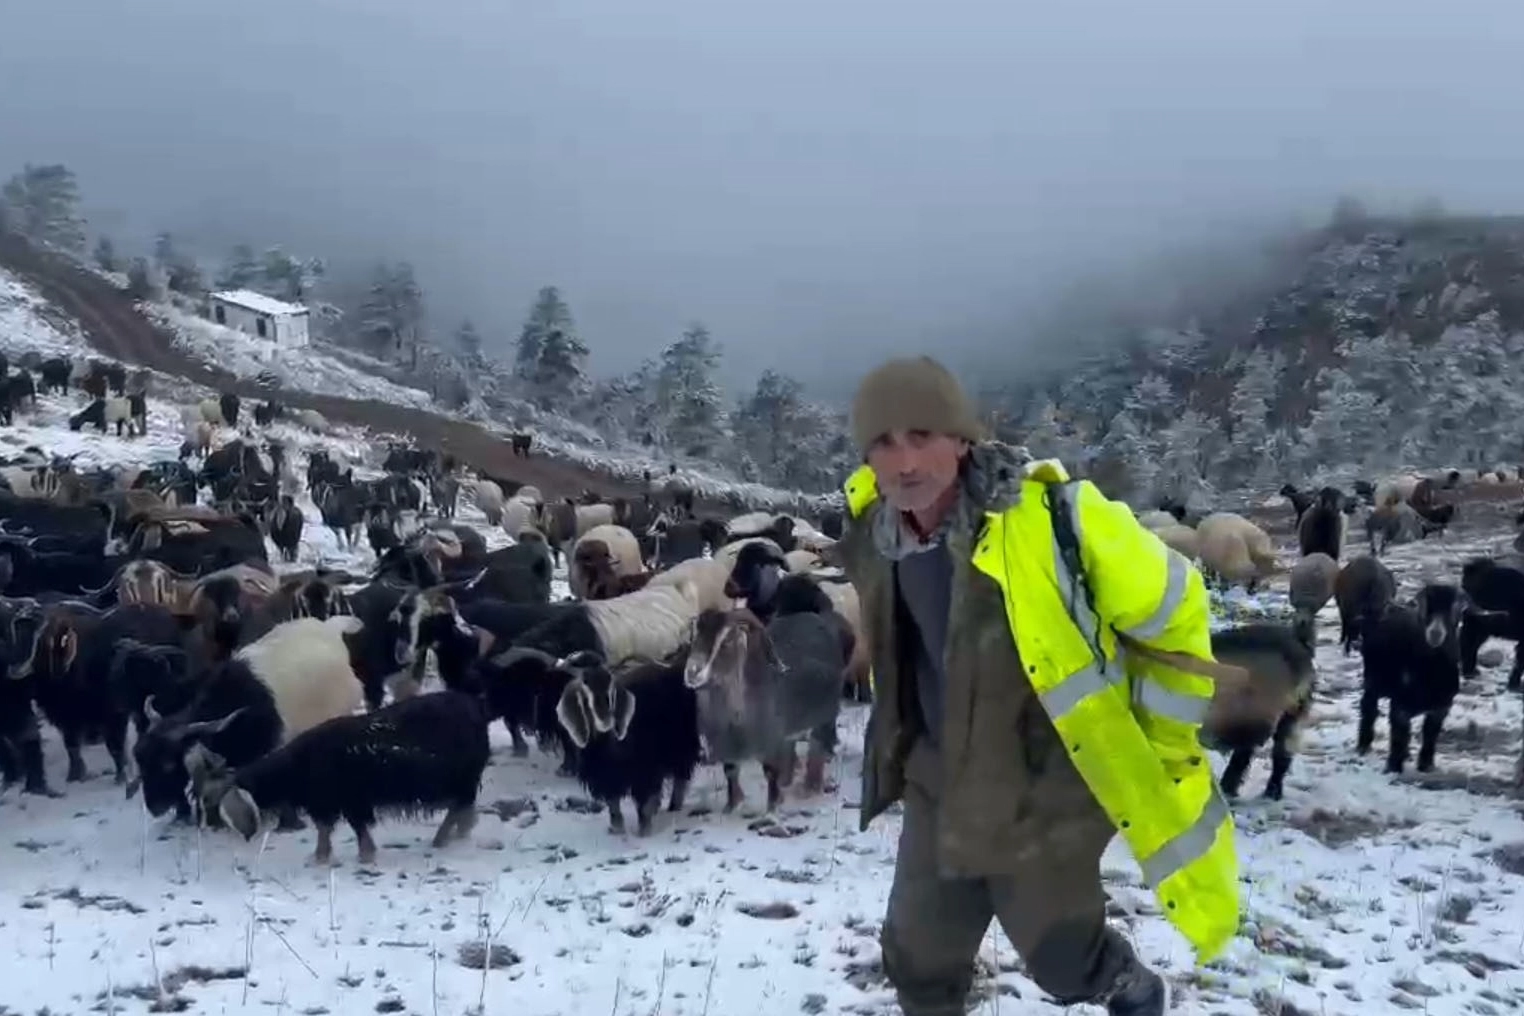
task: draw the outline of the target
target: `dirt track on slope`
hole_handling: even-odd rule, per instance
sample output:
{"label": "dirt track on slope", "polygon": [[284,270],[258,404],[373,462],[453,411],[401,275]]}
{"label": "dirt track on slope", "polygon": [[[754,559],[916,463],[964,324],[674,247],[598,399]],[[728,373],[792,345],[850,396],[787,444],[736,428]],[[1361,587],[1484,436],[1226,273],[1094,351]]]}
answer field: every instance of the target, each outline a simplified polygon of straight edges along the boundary
{"label": "dirt track on slope", "polygon": [[412,437],[420,446],[454,454],[461,461],[480,470],[539,486],[548,496],[573,495],[587,488],[609,496],[636,494],[638,486],[580,465],[538,454],[528,459],[513,456],[507,442],[472,424],[405,407],[283,389],[265,389],[192,358],[175,347],[170,336],[140,313],[127,295],[107,281],[62,256],[39,250],[13,234],[0,233],[0,265],[25,280],[57,309],[77,321],[90,345],[107,356],[248,399],[265,399],[273,395],[290,407],[315,409],[334,423]]}

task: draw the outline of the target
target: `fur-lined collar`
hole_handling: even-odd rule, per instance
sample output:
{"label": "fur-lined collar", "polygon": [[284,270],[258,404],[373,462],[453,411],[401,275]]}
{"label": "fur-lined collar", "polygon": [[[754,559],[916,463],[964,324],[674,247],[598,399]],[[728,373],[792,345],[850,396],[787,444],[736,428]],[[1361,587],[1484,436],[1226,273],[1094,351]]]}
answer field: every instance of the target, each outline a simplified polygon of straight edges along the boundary
{"label": "fur-lined collar", "polygon": [[1026,476],[1025,466],[1031,459],[1025,450],[992,440],[976,444],[965,458],[959,479],[960,493],[957,503],[937,531],[924,543],[906,524],[899,513],[885,502],[876,513],[873,522],[873,541],[878,552],[887,559],[896,561],[915,553],[927,551],[945,542],[951,532],[962,538],[959,542],[968,543],[981,528],[987,513],[1002,513],[1019,504],[1021,497],[1021,485]]}

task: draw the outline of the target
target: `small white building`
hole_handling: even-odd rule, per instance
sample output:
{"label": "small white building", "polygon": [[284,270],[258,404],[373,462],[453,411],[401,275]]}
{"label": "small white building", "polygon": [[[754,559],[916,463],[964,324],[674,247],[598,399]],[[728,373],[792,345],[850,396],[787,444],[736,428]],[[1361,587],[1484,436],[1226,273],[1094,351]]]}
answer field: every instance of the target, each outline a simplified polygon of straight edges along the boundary
{"label": "small white building", "polygon": [[309,323],[309,311],[307,307],[278,300],[253,291],[243,289],[210,293],[210,306],[213,320],[219,324],[284,347],[304,347],[310,344]]}

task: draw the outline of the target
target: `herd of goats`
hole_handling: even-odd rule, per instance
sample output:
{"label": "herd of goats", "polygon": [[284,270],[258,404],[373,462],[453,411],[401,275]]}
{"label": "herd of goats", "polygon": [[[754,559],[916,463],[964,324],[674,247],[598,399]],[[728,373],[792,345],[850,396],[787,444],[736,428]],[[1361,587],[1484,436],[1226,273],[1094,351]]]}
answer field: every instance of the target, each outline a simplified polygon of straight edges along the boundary
{"label": "herd of goats", "polygon": [[[303,473],[282,444],[257,432],[286,411],[271,401],[256,406],[239,431],[240,399],[224,394],[186,408],[180,458],[142,467],[84,470],[34,448],[0,469],[0,770],[27,793],[59,797],[45,769],[41,720],[57,728],[67,756],[67,782],[87,779],[82,747],[103,740],[119,783],[153,815],[229,827],[243,834],[316,825],[316,861],[332,861],[332,832],[341,819],[355,831],[361,863],[374,862],[377,816],[445,811],[433,841],[438,848],[469,834],[489,753],[488,726],[501,719],[517,758],[529,754],[529,735],[607,809],[613,831],[625,830],[623,799],[631,798],[641,836],[662,808],[678,811],[697,766],[723,766],[727,813],[743,802],[739,764],[759,762],[771,811],[796,780],[796,742],[807,741],[801,792],[823,792],[843,700],[872,697],[857,595],[833,559],[843,520],[754,512],[723,520],[696,512],[694,494],[670,476],[635,497],[552,500],[507,476],[470,475],[447,455],[398,445],[389,448],[379,478],[358,478],[321,447],[309,452]],[[1272,767],[1265,795],[1280,799],[1295,739],[1315,692],[1313,615],[1336,600],[1345,652],[1358,644],[1365,665],[1357,750],[1369,750],[1380,699],[1390,701],[1389,772],[1406,765],[1412,719],[1424,716],[1417,768],[1431,769],[1440,726],[1483,640],[1524,637],[1524,556],[1468,562],[1458,585],[1428,584],[1407,604],[1379,557],[1385,546],[1441,529],[1453,519],[1455,474],[1441,479],[1398,477],[1345,492],[1282,490],[1295,508],[1300,556],[1289,575],[1294,621],[1247,623],[1213,635],[1215,694],[1202,727],[1202,743],[1231,754],[1220,784],[1235,796],[1256,750],[1270,742]],[[1239,514],[1192,515],[1170,503],[1139,520],[1216,581],[1252,585],[1282,570],[1267,533]],[[308,521],[297,502],[304,492],[340,546],[368,542],[376,562],[368,576],[324,568],[277,574],[271,556],[294,565]],[[456,521],[462,491],[513,542],[491,551],[479,528]],[[1363,502],[1373,552],[1339,565],[1350,520]],[[564,558],[572,597],[552,602],[552,575]],[[422,692],[431,653],[442,689]],[[95,371],[63,370],[65,388]],[[1508,687],[1517,689],[1524,664],[1517,654]],[[86,420],[103,430],[113,417],[99,412]],[[530,439],[516,434],[513,450],[528,455]]]}

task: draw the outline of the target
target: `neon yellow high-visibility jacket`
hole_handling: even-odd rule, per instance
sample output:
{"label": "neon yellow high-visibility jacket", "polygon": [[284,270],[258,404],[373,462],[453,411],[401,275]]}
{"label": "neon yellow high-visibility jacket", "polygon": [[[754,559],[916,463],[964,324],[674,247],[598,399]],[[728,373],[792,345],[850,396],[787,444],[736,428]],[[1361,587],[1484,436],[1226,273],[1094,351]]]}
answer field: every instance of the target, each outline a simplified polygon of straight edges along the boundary
{"label": "neon yellow high-visibility jacket", "polygon": [[[1014,844],[997,818],[968,812],[995,812],[999,788],[983,787],[980,799],[960,798],[959,781],[1006,779],[996,754],[1041,751],[1020,741],[1049,739],[1058,762],[1025,767],[1069,797],[1092,795],[1112,830],[1123,835],[1168,920],[1192,943],[1200,963],[1217,956],[1238,930],[1240,903],[1232,818],[1196,736],[1212,695],[1212,680],[1128,652],[1116,639],[1119,632],[1150,648],[1211,660],[1207,594],[1199,572],[1139,523],[1127,505],[1107,499],[1090,481],[1071,481],[1061,464],[1047,459],[1016,470],[1009,496],[984,513],[982,530],[948,545],[956,554],[947,661],[949,686],[973,680],[965,703],[956,688],[949,692],[943,810],[961,809],[960,825],[941,839],[941,852],[975,859],[952,868],[990,867],[970,841],[989,833],[1007,854],[1021,853],[1031,827]],[[898,797],[913,731],[903,730],[914,697],[897,678],[903,646],[878,628],[895,627],[892,570],[869,555],[866,516],[879,498],[874,474],[864,465],[846,482],[848,565],[860,587],[878,687],[865,745],[863,825]],[[1005,695],[1034,694],[1052,727],[1002,718],[986,734],[981,714],[1001,711]],[[997,617],[1003,601],[1004,624],[1020,658],[1008,660],[967,617],[977,608]],[[1080,592],[1053,525],[1054,511],[1067,521],[1093,596],[1093,607]],[[1046,802],[1055,792],[1028,795],[1065,821],[1077,805]],[[993,656],[1003,670],[966,679],[953,670],[980,671]],[[1063,783],[1063,755],[1083,782]],[[1047,849],[1066,850],[1059,840]]]}

